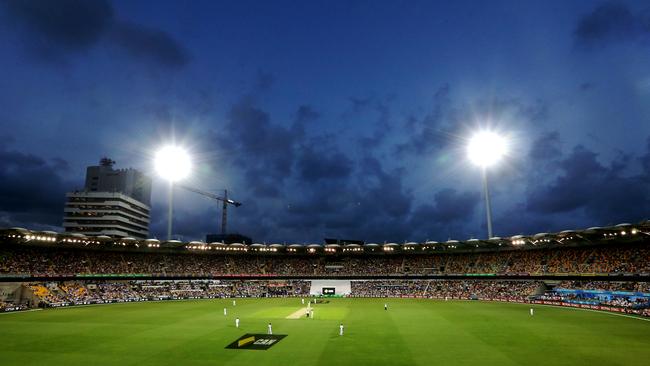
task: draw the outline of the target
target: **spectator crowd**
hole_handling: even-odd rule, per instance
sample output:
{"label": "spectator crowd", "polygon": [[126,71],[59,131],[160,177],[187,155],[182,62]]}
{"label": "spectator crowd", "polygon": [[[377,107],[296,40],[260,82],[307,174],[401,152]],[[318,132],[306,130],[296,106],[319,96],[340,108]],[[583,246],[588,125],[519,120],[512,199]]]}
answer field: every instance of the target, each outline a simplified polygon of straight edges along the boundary
{"label": "spectator crowd", "polygon": [[274,255],[237,254],[233,255],[205,253],[155,253],[120,251],[43,248],[12,246],[0,246],[0,275],[50,276],[97,275],[142,274],[172,276],[195,276],[199,277],[233,275],[274,276],[333,276],[352,275],[379,276],[407,274],[495,274],[518,275],[534,274],[623,273],[650,274],[650,248],[643,245],[633,245],[561,248],[528,250],[509,250],[473,253],[409,254],[344,256],[278,254]]}
{"label": "spectator crowd", "polygon": [[524,302],[538,290],[544,283],[537,281],[512,280],[394,280],[370,280],[366,281],[352,281],[352,297],[410,297],[443,299],[488,300],[499,300]]}
{"label": "spectator crowd", "polygon": [[275,281],[203,280],[162,280],[160,281],[122,281],[92,282],[71,281],[61,282],[34,283],[29,286],[36,297],[41,307],[53,307],[77,305],[122,302],[164,300],[217,298],[272,297],[309,296],[309,282],[298,280]]}
{"label": "spectator crowd", "polygon": [[[309,296],[310,281],[270,279],[275,276],[303,276],[307,278],[328,278],[344,276],[362,276],[367,279],[352,281],[350,297],[418,297],[422,298],[496,300],[521,302],[542,301],[603,306],[650,315],[650,282],[618,281],[576,281],[546,282],[535,280],[515,279],[517,275],[540,274],[635,274],[643,276],[650,274],[650,249],[646,245],[624,245],[577,247],[459,253],[364,255],[300,255],[284,253],[265,255],[250,253],[227,254],[201,253],[157,253],[128,250],[96,250],[8,245],[0,245],[0,276],[45,277],[53,281],[30,283],[27,287],[34,298],[33,304],[44,306],[63,306],[98,303],[203,298]],[[512,276],[510,280],[462,279],[418,280],[392,277],[408,275],[451,275],[456,274],[498,274]],[[124,280],[92,279],[92,276],[114,276],[147,275],[160,280]],[[260,277],[256,280],[217,279],[162,280],[162,277],[190,277],[205,278],[230,276]],[[0,311],[23,310],[27,305],[0,301]],[[63,282],[64,277],[87,279]],[[608,292],[599,295],[593,292]]]}

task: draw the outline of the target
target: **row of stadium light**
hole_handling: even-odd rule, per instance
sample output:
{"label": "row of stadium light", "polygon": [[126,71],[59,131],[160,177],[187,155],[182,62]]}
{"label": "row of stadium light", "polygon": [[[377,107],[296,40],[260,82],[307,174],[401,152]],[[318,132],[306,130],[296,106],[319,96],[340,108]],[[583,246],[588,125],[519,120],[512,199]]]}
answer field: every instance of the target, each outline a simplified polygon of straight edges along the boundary
{"label": "row of stadium light", "polygon": [[[525,236],[519,235],[508,238],[494,237],[486,240],[472,239],[461,242],[452,239],[442,243],[431,241],[420,243],[409,242],[401,244],[393,243],[377,244],[371,243],[359,245],[355,244],[340,245],[336,244],[328,244],[324,245],[314,244],[307,245],[295,244],[290,245],[282,244],[253,244],[249,246],[239,243],[235,244],[191,242],[184,245],[185,248],[193,250],[209,250],[235,252],[246,252],[251,251],[269,253],[279,252],[296,253],[305,251],[309,254],[320,252],[331,254],[342,252],[349,253],[374,252],[378,250],[386,252],[406,251],[417,251],[442,250],[473,247],[480,248],[479,243],[487,244],[491,243],[498,246],[509,244],[513,246],[534,245],[572,242],[580,240],[588,241],[587,235],[597,235],[606,240],[610,239],[634,236],[641,234],[650,236],[650,233],[628,224],[620,224],[613,227],[600,228],[595,227],[579,231],[568,230],[554,234],[542,233],[531,236]],[[6,238],[23,240],[65,244],[81,244],[85,245],[105,243],[124,247],[146,245],[146,248],[155,249],[161,247],[160,241],[156,239],[141,240],[130,237],[117,239],[106,236],[90,237],[78,233],[32,232],[26,229],[12,228]],[[172,241],[163,242],[178,245],[172,247],[183,246],[181,241]]]}
{"label": "row of stadium light", "polygon": [[56,240],[56,238],[54,237],[42,236],[31,235],[27,235],[23,238],[27,240],[47,241],[55,242]]}
{"label": "row of stadium light", "polygon": [[[205,251],[205,250],[228,251],[241,251],[246,252],[250,249],[247,247],[234,247],[216,246],[204,244],[200,245],[188,245],[184,247],[191,250],[201,250]],[[268,248],[264,248],[262,249],[266,249]],[[255,249],[257,248],[252,248]]]}
{"label": "row of stadium light", "polygon": [[343,252],[363,252],[363,249],[359,247],[355,247],[353,248],[345,248],[344,247]]}
{"label": "row of stadium light", "polygon": [[[253,251],[266,252],[277,252],[277,248],[270,248],[262,247],[260,248],[252,248]],[[291,249],[288,249],[288,251],[291,251]]]}
{"label": "row of stadium light", "polygon": [[[620,236],[624,236],[627,235],[627,231],[624,230],[619,233],[618,232],[610,233],[604,233],[603,236],[605,237],[609,237],[618,236],[620,233]],[[635,228],[632,228],[629,233],[632,235],[636,235],[638,232],[639,231]]]}
{"label": "row of stadium light", "polygon": [[[244,244],[234,244],[238,247],[232,247],[220,243],[216,245],[212,244],[190,245],[184,246],[188,249],[195,250],[242,251],[271,252],[278,252],[278,248],[270,248],[263,246],[250,248],[242,246]],[[395,243],[381,245],[384,252],[394,252],[396,247],[401,247],[401,251],[413,251],[418,250],[422,251],[439,249],[435,246],[426,245],[408,246],[401,246]],[[55,242],[56,238],[52,237],[33,235],[19,236],[21,235],[8,235],[9,238]],[[374,251],[374,247],[380,245],[374,244],[357,246],[342,249],[342,252],[355,252]],[[59,242],[78,244],[100,244],[100,241],[65,238]],[[333,247],[323,247],[319,245],[317,250],[313,245],[307,248],[307,253],[316,253],[318,249],[323,248],[324,252],[329,253],[336,253],[339,246]],[[116,241],[111,244],[124,247],[130,244],[139,247],[138,242],[132,243],[128,240],[126,241]],[[604,233],[603,237],[609,237],[624,236],[629,234],[625,231],[613,233]],[[525,245],[528,240],[522,238],[509,241],[514,246]],[[528,241],[534,245],[541,243],[549,243],[554,241],[549,238]],[[577,236],[570,236],[554,240],[559,242],[575,240]],[[447,244],[447,246],[442,245],[441,249],[455,249],[459,247],[455,244]],[[160,243],[147,243],[146,248],[160,248]],[[294,253],[298,252],[298,248],[287,248],[285,252]],[[629,230],[630,235],[635,235],[640,232],[636,229]],[[478,243],[474,247],[479,248]],[[498,243],[499,247],[503,243]]]}
{"label": "row of stadium light", "polygon": [[[577,237],[575,236],[567,236],[569,237],[565,237],[558,239],[558,242],[563,243],[561,242],[570,241],[577,239]],[[551,240],[547,240],[548,243]]]}

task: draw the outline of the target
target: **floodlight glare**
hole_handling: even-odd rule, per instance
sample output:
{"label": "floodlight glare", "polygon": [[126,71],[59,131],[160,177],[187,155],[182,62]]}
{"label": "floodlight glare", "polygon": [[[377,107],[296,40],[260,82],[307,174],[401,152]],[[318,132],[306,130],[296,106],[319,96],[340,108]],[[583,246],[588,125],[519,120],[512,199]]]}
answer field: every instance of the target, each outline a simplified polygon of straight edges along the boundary
{"label": "floodlight glare", "polygon": [[155,157],[155,168],[158,174],[163,178],[171,182],[174,182],[183,179],[189,175],[191,167],[191,163],[189,155],[185,150],[177,146],[170,145],[165,147],[158,151]]}
{"label": "floodlight glare", "polygon": [[506,139],[490,131],[483,131],[476,134],[470,139],[468,147],[468,157],[473,163],[484,168],[495,164],[508,152]]}
{"label": "floodlight glare", "polygon": [[488,239],[493,237],[491,213],[489,189],[488,188],[487,168],[495,164],[507,153],[508,147],[507,140],[503,137],[491,131],[480,131],[471,138],[467,147],[468,157],[470,161],[482,168],[482,178],[485,201],[488,235]]}

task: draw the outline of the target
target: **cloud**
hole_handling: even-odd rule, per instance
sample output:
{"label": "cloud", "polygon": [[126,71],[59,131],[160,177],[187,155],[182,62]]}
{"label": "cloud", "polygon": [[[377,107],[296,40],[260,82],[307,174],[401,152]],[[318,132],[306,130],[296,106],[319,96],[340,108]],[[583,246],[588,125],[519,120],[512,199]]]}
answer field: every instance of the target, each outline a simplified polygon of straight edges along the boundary
{"label": "cloud", "polygon": [[0,149],[0,209],[0,226],[25,226],[30,228],[47,226],[59,228],[62,223],[65,194],[73,185],[62,178],[59,173],[68,169],[68,163],[59,158],[52,161],[47,161],[37,156],[10,150]]}
{"label": "cloud", "polygon": [[71,49],[83,49],[94,45],[105,33],[110,27],[113,21],[114,15],[111,4],[106,0],[95,0],[91,1],[77,0],[59,0],[55,1],[43,0],[7,0],[6,5],[11,15],[32,30],[46,36],[50,41]]}
{"label": "cloud", "polygon": [[134,58],[153,62],[166,67],[177,68],[185,66],[190,60],[189,52],[167,32],[135,23],[121,21],[115,18],[113,6],[108,0],[86,1],[82,0],[6,0],[6,7],[16,22],[25,26],[31,32],[30,47],[34,48],[36,54],[47,60],[57,60],[69,51],[79,51],[86,50],[100,43],[116,45],[128,55]]}
{"label": "cloud", "polygon": [[316,120],[320,117],[320,113],[314,110],[311,106],[307,105],[300,105],[297,111],[295,123],[304,124]]}
{"label": "cloud", "polygon": [[463,136],[479,127],[484,127],[487,122],[490,128],[497,129],[503,124],[508,125],[508,130],[512,131],[522,126],[540,125],[548,119],[548,105],[541,100],[527,101],[516,98],[505,98],[493,97],[474,100],[464,105],[455,103],[451,97],[451,89],[448,84],[444,84],[435,92],[431,109],[421,117],[410,115],[403,124],[407,135],[404,140],[395,145],[395,152],[401,156],[405,157],[409,155],[420,156],[430,156],[434,153],[444,150],[452,150],[460,143],[464,142]]}
{"label": "cloud", "polygon": [[174,68],[179,68],[184,66],[189,62],[190,58],[188,51],[177,41],[167,33],[158,29],[143,26],[138,24],[126,22],[120,22],[116,24],[111,33],[112,38],[116,44],[123,48],[127,53],[133,57],[147,61],[152,61],[163,66]]}
{"label": "cloud", "polygon": [[297,168],[301,179],[306,182],[312,182],[324,179],[347,179],[352,172],[353,162],[342,153],[338,151],[331,153],[322,151],[318,153],[312,144],[301,147],[300,156],[297,161]]}
{"label": "cloud", "polygon": [[583,92],[587,92],[593,90],[595,87],[596,89],[596,84],[595,84],[591,82],[582,82],[584,83],[580,83],[579,88],[580,91]]}
{"label": "cloud", "polygon": [[561,156],[560,137],[559,133],[556,131],[544,133],[533,142],[529,152],[529,158],[535,161],[544,161],[554,159]]}
{"label": "cloud", "polygon": [[256,78],[255,85],[254,89],[260,92],[264,92],[270,90],[275,83],[275,79],[274,75],[268,72],[262,71],[264,70],[259,70]]}
{"label": "cloud", "polygon": [[611,41],[637,40],[643,37],[650,35],[650,18],[646,13],[634,14],[623,2],[617,2],[611,1],[600,4],[590,13],[585,15],[579,20],[574,33],[575,38],[579,45],[586,46],[591,46],[599,44],[604,44]]}
{"label": "cloud", "polygon": [[499,212],[497,217],[492,220],[495,226],[496,235],[508,237],[514,235],[533,235],[540,232],[556,232],[570,228],[579,228],[579,226],[574,226],[574,222],[563,217],[562,218],[556,217],[558,215],[545,215],[532,212],[527,208],[525,203],[519,203],[513,205],[502,212]]}
{"label": "cloud", "polygon": [[295,157],[294,153],[296,145],[303,132],[298,129],[293,129],[272,123],[268,113],[255,105],[250,98],[244,98],[230,109],[228,121],[223,132],[215,133],[215,140],[219,141],[230,164],[240,169],[243,173],[245,185],[261,196],[277,196],[279,192],[278,186],[291,175]]}
{"label": "cloud", "polygon": [[293,132],[298,136],[304,136],[309,124],[319,119],[320,117],[320,113],[314,110],[311,106],[307,105],[302,105],[298,107],[292,127]]}
{"label": "cloud", "polygon": [[[277,226],[282,229],[295,234],[306,231],[306,235],[312,240],[319,235],[331,237],[346,238],[375,241],[402,241],[414,234],[407,224],[413,201],[411,192],[403,184],[401,171],[386,172],[380,162],[368,157],[360,162],[358,170],[349,179],[332,182],[324,180],[313,183],[301,182],[302,187],[300,192],[296,192],[289,196],[291,203],[284,212],[278,215]],[[369,165],[369,169],[362,168]]]}
{"label": "cloud", "polygon": [[237,178],[233,178],[246,192],[243,200],[253,201],[259,209],[254,212],[246,212],[246,222],[252,235],[272,235],[271,240],[311,240],[323,236],[366,238],[392,238],[402,240],[409,230],[402,224],[407,220],[413,198],[403,183],[404,171],[398,170],[387,171],[380,160],[367,155],[357,161],[342,152],[339,139],[335,135],[321,134],[307,136],[305,127],[322,117],[312,107],[305,105],[299,106],[291,123],[283,124],[273,120],[270,114],[255,104],[253,98],[244,98],[231,108],[225,128],[215,136],[228,159],[228,164],[236,170]]}
{"label": "cloud", "polygon": [[434,204],[424,204],[419,206],[414,210],[409,223],[413,231],[420,236],[425,236],[431,239],[436,238],[441,241],[443,235],[447,234],[451,237],[467,236],[466,228],[468,223],[473,223],[477,206],[481,198],[479,193],[470,191],[460,192],[452,188],[443,188],[434,194]]}
{"label": "cloud", "polygon": [[215,135],[231,167],[236,168],[237,178],[233,178],[239,186],[245,187],[244,201],[252,201],[260,209],[253,212],[246,212],[246,218],[239,221],[245,222],[251,235],[271,235],[262,237],[267,240],[311,240],[325,236],[383,240],[403,240],[410,232],[404,224],[410,213],[413,197],[403,183],[404,172],[399,169],[387,170],[379,160],[371,156],[365,156],[357,160],[343,153],[337,136],[325,134],[307,135],[304,127],[322,117],[312,107],[303,105],[298,108],[292,122],[284,125],[273,120],[268,112],[256,105],[252,98],[244,98],[231,108],[228,122],[223,131]]}
{"label": "cloud", "polygon": [[648,177],[641,174],[625,174],[632,170],[632,160],[625,157],[615,160],[608,166],[602,164],[597,160],[598,154],[578,144],[569,155],[559,160],[558,166],[560,174],[548,184],[536,185],[532,181],[530,192],[527,198],[526,208],[532,212],[547,215],[552,215],[564,213],[568,214],[578,212],[584,215],[593,223],[608,224],[613,224],[624,221],[638,221],[645,218],[650,210],[650,188]]}
{"label": "cloud", "polygon": [[646,179],[650,180],[650,137],[648,137],[646,141],[646,150],[645,154],[640,157],[639,160],[643,169],[643,172]]}
{"label": "cloud", "polygon": [[392,129],[390,104],[392,96],[384,99],[374,98],[353,98],[349,99],[351,106],[351,110],[344,115],[345,120],[352,120],[358,118],[358,116],[366,114],[371,116],[372,133],[368,136],[363,136],[357,139],[363,149],[375,149],[386,140],[386,138]]}

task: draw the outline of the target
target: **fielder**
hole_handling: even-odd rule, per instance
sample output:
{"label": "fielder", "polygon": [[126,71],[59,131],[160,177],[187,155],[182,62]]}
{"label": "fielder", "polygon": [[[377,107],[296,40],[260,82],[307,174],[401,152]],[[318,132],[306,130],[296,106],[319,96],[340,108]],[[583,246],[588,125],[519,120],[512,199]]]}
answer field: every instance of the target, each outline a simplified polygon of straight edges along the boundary
{"label": "fielder", "polygon": [[342,323],[341,323],[339,327],[339,336],[342,336],[344,332],[344,327]]}
{"label": "fielder", "polygon": [[236,329],[237,328],[239,328],[240,319],[237,317],[235,320]]}
{"label": "fielder", "polygon": [[224,315],[225,317],[227,314],[227,308],[225,308],[223,309]]}
{"label": "fielder", "polygon": [[301,298],[301,304],[304,305],[304,298]]}
{"label": "fielder", "polygon": [[269,321],[268,325],[268,329],[267,334],[271,335],[273,334],[272,329],[272,325]]}
{"label": "fielder", "polygon": [[236,300],[233,300],[233,306],[236,306]]}
{"label": "fielder", "polygon": [[533,316],[534,314],[534,309],[532,308],[530,308],[530,316]]}
{"label": "fielder", "polygon": [[388,308],[388,306],[386,302],[384,305],[384,309],[387,310]]}

